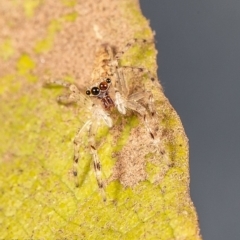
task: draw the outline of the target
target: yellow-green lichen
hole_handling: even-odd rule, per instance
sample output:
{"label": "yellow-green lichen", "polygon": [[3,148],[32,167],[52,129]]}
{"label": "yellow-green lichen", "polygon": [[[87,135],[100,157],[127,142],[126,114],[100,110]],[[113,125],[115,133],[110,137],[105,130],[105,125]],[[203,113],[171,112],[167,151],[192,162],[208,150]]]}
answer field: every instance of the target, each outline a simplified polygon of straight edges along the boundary
{"label": "yellow-green lichen", "polygon": [[148,180],[152,183],[154,183],[156,180],[156,175],[160,174],[158,173],[161,172],[161,167],[158,165],[148,162],[147,162],[146,166],[146,170],[148,175]]}
{"label": "yellow-green lichen", "polygon": [[63,16],[62,19],[63,20],[69,22],[73,22],[77,19],[78,15],[78,13],[76,12],[72,12],[74,13],[70,13],[68,14]]}
{"label": "yellow-green lichen", "polygon": [[130,133],[132,129],[133,128],[137,126],[138,126],[139,120],[137,116],[136,115],[132,115],[134,116],[129,117],[126,126],[123,130],[118,140],[117,141],[115,148],[114,146],[114,151],[116,151],[116,152],[121,150],[122,148],[126,143],[129,137]]}
{"label": "yellow-green lichen", "polygon": [[152,38],[153,33],[149,27],[143,27],[145,28],[140,27],[139,29],[139,26],[142,26],[146,24],[146,18],[141,14],[139,6],[133,2],[126,0],[121,2],[122,8],[122,10],[121,10],[125,18],[126,17],[128,20],[130,25],[135,26],[137,31],[136,32],[134,36],[134,37],[139,38]]}
{"label": "yellow-green lichen", "polygon": [[32,58],[28,55],[27,54],[23,54],[18,60],[16,67],[19,75],[24,76],[30,82],[36,82],[37,78],[37,77],[32,74],[31,75],[31,71],[35,68],[35,63]]}
{"label": "yellow-green lichen", "polygon": [[16,80],[17,76],[14,74],[9,74],[7,75],[6,75],[0,78],[0,93],[1,95],[6,94],[11,92],[12,94],[18,91],[20,87],[21,83],[13,80]]}
{"label": "yellow-green lichen", "polygon": [[65,81],[72,83],[74,83],[76,80],[73,76],[69,75],[65,75],[62,79]]}
{"label": "yellow-green lichen", "polygon": [[14,52],[14,48],[12,44],[12,40],[11,39],[7,39],[1,43],[0,46],[0,58],[1,58],[6,61],[7,60],[13,56],[15,51]]}
{"label": "yellow-green lichen", "polygon": [[49,51],[52,48],[56,33],[60,31],[62,29],[62,25],[59,20],[52,20],[48,26],[47,29],[47,36],[43,39],[38,41],[36,44],[34,49],[38,54]]}
{"label": "yellow-green lichen", "polygon": [[73,7],[77,4],[77,0],[59,0],[63,3],[62,4],[68,7]]}
{"label": "yellow-green lichen", "polygon": [[25,13],[27,17],[33,17],[37,8],[41,5],[44,0],[26,0],[22,1],[22,2],[24,10]]}
{"label": "yellow-green lichen", "polygon": [[25,54],[23,54],[19,59],[17,63],[17,69],[19,74],[22,75],[29,73],[30,71],[34,69],[35,65],[35,62],[31,59],[29,55]]}

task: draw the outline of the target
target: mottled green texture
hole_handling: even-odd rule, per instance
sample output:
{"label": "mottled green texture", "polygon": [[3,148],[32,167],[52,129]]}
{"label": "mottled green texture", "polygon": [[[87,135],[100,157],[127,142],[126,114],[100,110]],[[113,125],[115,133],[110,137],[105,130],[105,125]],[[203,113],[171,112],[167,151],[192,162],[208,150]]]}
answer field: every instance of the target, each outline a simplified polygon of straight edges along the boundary
{"label": "mottled green texture", "polygon": [[24,54],[18,59],[16,66],[17,71],[20,76],[23,76],[31,82],[36,82],[37,78],[37,77],[32,74],[31,73],[31,69],[32,71],[35,67],[35,63],[28,55]]}
{"label": "mottled green texture", "polygon": [[77,4],[77,0],[60,0],[64,5],[69,7],[73,7]]}
{"label": "mottled green texture", "polygon": [[34,16],[34,13],[37,7],[39,7],[44,0],[26,0],[22,1],[22,2],[24,10],[26,16],[29,17],[29,18]]}
{"label": "mottled green texture", "polygon": [[62,28],[62,23],[65,22],[74,22],[78,16],[79,15],[75,12],[73,12],[62,16],[61,18],[57,19],[51,21],[48,26],[47,29],[46,37],[45,38],[38,41],[35,46],[34,50],[39,54],[49,51],[53,46],[55,36]]}
{"label": "mottled green texture", "polygon": [[17,68],[18,72],[20,75],[24,75],[28,73],[29,73],[29,71],[33,70],[35,66],[35,64],[33,60],[27,55],[26,56],[25,54],[21,56],[17,63]]}
{"label": "mottled green texture", "polygon": [[[154,153],[150,152],[145,156],[146,162],[147,179],[132,187],[125,188],[117,179],[106,186],[107,200],[104,204],[98,188],[92,165],[92,160],[87,142],[87,133],[83,138],[85,143],[81,147],[81,158],[79,170],[80,188],[75,188],[71,177],[73,146],[72,141],[77,130],[85,120],[85,111],[76,111],[76,106],[66,106],[57,104],[56,97],[62,93],[62,88],[42,88],[38,76],[33,72],[36,68],[36,61],[27,54],[22,52],[16,60],[14,73],[6,73],[0,80],[0,169],[0,236],[4,239],[102,239],[200,239],[196,214],[189,196],[188,144],[180,120],[158,88],[152,89],[156,102],[158,113],[163,115],[160,124],[167,133],[175,132],[166,142],[164,146],[174,163],[162,177],[161,182],[156,182],[159,173],[166,167],[166,163],[160,159],[159,164],[149,161],[155,157]],[[117,160],[117,154],[127,145],[133,130],[140,126],[139,117],[132,115],[121,117],[115,113],[115,128],[101,127],[97,135],[98,153],[101,161],[104,180],[110,176]],[[151,33],[146,21],[139,11],[134,1],[126,4],[124,0],[122,7],[127,16],[131,16],[129,26],[142,26],[143,31],[136,33],[136,37],[145,38],[149,37]],[[143,52],[139,55],[139,47],[134,47],[126,56],[122,64],[135,65],[144,60],[144,65],[151,70],[155,69],[155,50],[151,47],[144,48],[144,59]],[[52,20],[47,29],[45,38],[37,43],[34,50],[39,56],[53,47],[55,37],[62,28],[62,24],[57,20]],[[8,41],[2,48],[4,61],[9,60],[15,51],[9,39]],[[35,4],[28,0],[24,6],[27,15],[34,17]],[[74,76],[66,76],[65,80],[75,82]],[[114,131],[119,131],[117,127],[122,130],[115,138]],[[75,16],[67,17],[66,21],[74,20]],[[120,126],[122,122],[122,117],[126,122],[124,126]],[[72,7],[77,1],[70,1]],[[68,0],[63,3],[68,5]],[[147,77],[145,81],[147,86]]]}
{"label": "mottled green texture", "polygon": [[34,49],[38,54],[43,53],[50,50],[52,48],[53,44],[54,38],[57,32],[61,30],[62,26],[62,25],[59,20],[52,20],[48,26],[47,29],[47,34],[45,38],[41,40],[39,40],[36,44],[35,48]]}
{"label": "mottled green texture", "polygon": [[13,57],[14,51],[14,49],[12,45],[12,41],[10,39],[6,39],[0,46],[0,58],[4,59],[2,60],[8,60],[12,55]]}
{"label": "mottled green texture", "polygon": [[79,15],[75,12],[67,14],[62,17],[63,20],[69,22],[67,21],[71,22],[75,21],[78,16]]}

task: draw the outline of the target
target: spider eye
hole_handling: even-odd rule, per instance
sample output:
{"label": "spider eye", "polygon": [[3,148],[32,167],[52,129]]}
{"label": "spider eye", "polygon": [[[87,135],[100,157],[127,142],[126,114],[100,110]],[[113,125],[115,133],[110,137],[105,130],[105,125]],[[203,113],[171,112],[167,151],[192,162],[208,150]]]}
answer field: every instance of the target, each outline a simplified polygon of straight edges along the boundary
{"label": "spider eye", "polygon": [[104,91],[105,90],[109,89],[108,88],[108,83],[106,82],[101,82],[99,85],[99,89]]}
{"label": "spider eye", "polygon": [[109,78],[107,78],[106,81],[107,83],[111,83],[111,79]]}
{"label": "spider eye", "polygon": [[100,91],[101,90],[97,87],[93,87],[91,90],[92,95],[96,96],[99,95]]}
{"label": "spider eye", "polygon": [[91,94],[90,90],[87,90],[86,93],[86,95],[90,95]]}

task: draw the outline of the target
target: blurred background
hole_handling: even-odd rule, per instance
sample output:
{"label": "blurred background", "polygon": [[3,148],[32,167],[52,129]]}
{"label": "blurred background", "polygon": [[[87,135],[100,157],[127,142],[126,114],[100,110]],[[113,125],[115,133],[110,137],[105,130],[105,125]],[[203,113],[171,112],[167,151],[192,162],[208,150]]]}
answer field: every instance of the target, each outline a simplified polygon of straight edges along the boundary
{"label": "blurred background", "polygon": [[240,0],[204,0],[200,1],[192,0],[170,1],[162,0],[154,1],[140,0],[142,10],[144,15],[150,20],[152,29],[156,31],[157,48],[159,52],[158,57],[158,73],[168,98],[180,116],[189,139],[190,149],[191,196],[197,210],[200,222],[201,233],[204,240],[240,240],[240,110],[239,106],[240,102]]}

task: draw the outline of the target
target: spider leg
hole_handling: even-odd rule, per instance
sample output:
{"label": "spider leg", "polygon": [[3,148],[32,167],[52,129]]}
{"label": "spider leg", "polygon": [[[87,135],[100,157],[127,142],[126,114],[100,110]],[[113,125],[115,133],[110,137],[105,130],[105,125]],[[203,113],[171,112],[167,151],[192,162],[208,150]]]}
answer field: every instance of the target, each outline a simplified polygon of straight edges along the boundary
{"label": "spider leg", "polygon": [[[156,112],[154,103],[154,99],[152,94],[150,91],[144,90],[133,94],[127,98],[130,100],[131,99],[137,101],[141,99],[144,99],[147,103],[148,107],[152,117],[155,116]],[[120,67],[121,71],[128,72],[130,71],[135,73],[136,74],[140,73],[142,74],[146,73],[151,80],[154,81],[155,81],[155,79],[151,72],[145,68],[138,67],[122,66]],[[124,77],[122,73],[122,79],[125,81],[123,77]]]}
{"label": "spider leg", "polygon": [[81,136],[85,129],[89,129],[90,125],[91,127],[92,122],[93,121],[89,120],[78,130],[73,142],[74,144],[74,148],[73,165],[73,174],[76,188],[77,187],[79,187],[78,172],[78,161],[79,163],[80,154],[79,149],[82,144],[82,140]]}
{"label": "spider leg", "polygon": [[131,100],[136,102],[141,99],[145,99],[145,101],[147,100],[149,111],[151,112],[151,116],[154,116],[156,112],[155,109],[153,96],[151,92],[145,90],[134,93],[129,96],[128,95],[129,91],[127,87],[127,85],[123,71],[125,69],[131,70],[132,69],[141,69],[143,68],[125,67],[121,67],[116,70],[117,74],[115,90],[116,105],[119,111],[120,112],[124,114],[126,113],[125,106],[125,102],[123,94],[124,94],[127,101],[131,101]]}
{"label": "spider leg", "polygon": [[[99,119],[102,119],[105,124],[110,128],[113,126],[112,118],[110,117],[108,112],[106,112],[101,108],[97,108],[99,107],[93,106],[95,107],[95,111],[93,110],[94,115],[97,116],[98,116]],[[95,120],[98,121],[98,119]]]}
{"label": "spider leg", "polygon": [[66,105],[69,104],[76,102],[77,100],[75,98],[74,99],[72,95],[61,95],[57,97],[57,102],[61,103]]}
{"label": "spider leg", "polygon": [[64,80],[49,80],[45,82],[44,85],[44,86],[48,86],[53,84],[54,85],[61,86],[67,88],[69,88],[71,84],[71,83],[63,81]]}
{"label": "spider leg", "polygon": [[138,101],[142,99],[146,101],[147,99],[147,104],[152,117],[154,117],[156,113],[154,101],[152,93],[150,91],[142,90],[143,91],[139,91],[130,95],[128,98],[129,101]]}
{"label": "spider leg", "polygon": [[157,153],[161,154],[161,155],[165,161],[169,161],[169,159],[163,147],[160,139],[156,132],[156,131],[153,130],[150,123],[149,122],[149,115],[145,107],[136,101],[136,100],[141,98],[142,92],[138,92],[131,95],[130,96],[130,101],[128,98],[128,101],[126,103],[126,107],[140,114],[143,118],[145,127],[147,130],[152,139],[153,142],[152,143]]}
{"label": "spider leg", "polygon": [[102,195],[104,203],[106,200],[106,195],[103,182],[102,178],[102,174],[100,161],[98,156],[96,148],[92,145],[91,144],[91,148],[93,157],[94,168],[97,181],[100,191]]}
{"label": "spider leg", "polygon": [[126,105],[127,108],[132,110],[140,114],[143,118],[145,126],[148,132],[153,140],[155,139],[155,135],[153,131],[150,126],[148,119],[148,114],[146,108],[142,105],[136,101],[135,102],[132,98],[132,100],[127,100]]}
{"label": "spider leg", "polygon": [[155,115],[156,111],[155,111],[153,95],[150,91],[143,91],[134,93],[129,96],[129,91],[126,80],[124,74],[126,72],[133,72],[136,74],[147,74],[149,78],[153,81],[155,81],[155,79],[149,70],[145,68],[137,67],[123,66],[119,66],[118,61],[127,50],[135,43],[139,43],[141,44],[146,43],[150,43],[154,42],[143,39],[134,39],[128,43],[122,51],[113,56],[113,52],[109,45],[107,48],[108,54],[110,57],[110,63],[109,65],[113,74],[111,74],[115,76],[115,83],[113,84],[115,92],[115,104],[119,112],[126,115],[126,108],[127,108],[139,113],[143,118],[146,128],[150,135],[152,139],[155,139],[155,135],[152,130],[149,123],[148,118],[148,113],[145,107],[138,102],[138,101],[142,99],[147,100],[148,107],[152,117]]}
{"label": "spider leg", "polygon": [[47,86],[52,85],[61,86],[70,90],[70,95],[68,96],[64,95],[57,98],[57,101],[62,103],[65,104],[76,102],[80,105],[84,105],[84,106],[88,105],[91,106],[91,100],[88,98],[82,93],[80,91],[76,85],[62,80],[49,80],[43,85]]}
{"label": "spider leg", "polygon": [[[162,145],[160,138],[157,134],[157,132],[152,129],[149,122],[149,116],[152,120],[152,117],[155,123],[156,123],[155,113],[156,113],[154,106],[153,95],[149,92],[144,91],[140,91],[130,95],[126,104],[126,107],[139,113],[143,118],[145,125],[145,126],[153,141],[153,145],[155,146],[155,150],[162,155],[163,158],[167,161],[169,161],[168,157]],[[143,99],[148,97],[148,106],[151,113],[150,117],[149,115],[146,108],[138,102],[136,101]]]}
{"label": "spider leg", "polygon": [[97,152],[95,144],[95,139],[98,127],[100,123],[100,120],[104,122],[108,127],[112,127],[112,120],[108,113],[107,113],[101,108],[97,106],[88,98],[83,94],[80,91],[76,85],[60,80],[51,80],[46,83],[48,85],[52,84],[61,86],[66,88],[70,90],[70,96],[62,96],[58,97],[58,101],[65,103],[72,102],[76,102],[81,106],[85,105],[92,114],[92,118],[89,120],[78,130],[73,142],[74,142],[73,170],[73,174],[76,187],[80,186],[79,185],[78,174],[78,165],[80,157],[80,153],[79,150],[81,145],[83,144],[82,137],[83,132],[87,130],[89,134],[89,138],[88,142],[90,147],[93,160],[94,168],[95,173],[97,182],[101,192],[104,201],[106,201],[106,196],[103,183],[102,176],[101,166],[99,158]]}
{"label": "spider leg", "polygon": [[110,45],[107,45],[106,48],[110,60],[108,64],[110,71],[109,76],[113,77],[115,81],[113,81],[113,86],[115,93],[115,104],[119,112],[123,114],[126,114],[126,110],[124,102],[124,96],[122,96],[122,93],[128,94],[128,90],[125,79],[124,78],[122,70],[118,66],[118,61],[114,58],[113,51],[113,50]]}
{"label": "spider leg", "polygon": [[95,174],[98,185],[99,188],[104,202],[106,201],[106,195],[102,178],[102,173],[100,160],[98,156],[98,154],[96,148],[96,142],[95,144],[96,135],[98,127],[98,122],[95,122],[90,126],[89,131],[89,144],[91,149],[91,153],[93,158],[93,162]]}
{"label": "spider leg", "polygon": [[123,114],[126,114],[126,108],[125,104],[126,100],[125,99],[127,98],[129,91],[123,72],[121,68],[116,68],[115,75],[115,82],[114,86],[115,94],[115,104],[119,112]]}

